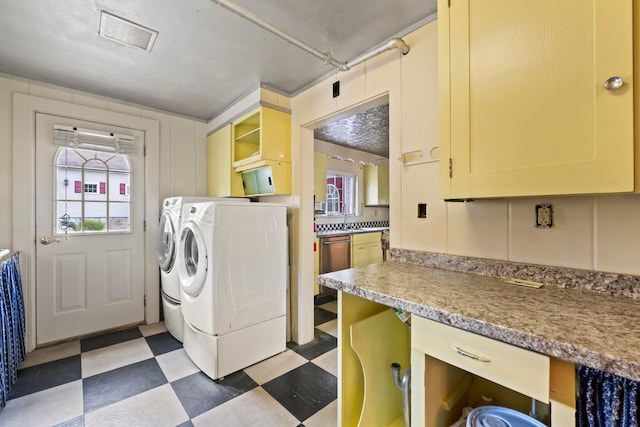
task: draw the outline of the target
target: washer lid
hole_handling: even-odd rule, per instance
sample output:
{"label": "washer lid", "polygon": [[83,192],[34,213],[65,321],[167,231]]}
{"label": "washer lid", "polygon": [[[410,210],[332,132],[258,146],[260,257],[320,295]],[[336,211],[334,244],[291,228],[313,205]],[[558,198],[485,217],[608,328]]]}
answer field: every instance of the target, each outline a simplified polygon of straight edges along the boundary
{"label": "washer lid", "polygon": [[166,211],[164,211],[161,216],[159,224],[159,230],[158,243],[157,247],[158,251],[157,257],[159,266],[163,271],[167,272],[171,270],[174,264],[176,249],[176,233],[171,219],[171,215]]}
{"label": "washer lid", "polygon": [[467,427],[546,427],[544,424],[525,414],[506,407],[492,406],[481,406],[471,411],[468,416],[467,421]]}

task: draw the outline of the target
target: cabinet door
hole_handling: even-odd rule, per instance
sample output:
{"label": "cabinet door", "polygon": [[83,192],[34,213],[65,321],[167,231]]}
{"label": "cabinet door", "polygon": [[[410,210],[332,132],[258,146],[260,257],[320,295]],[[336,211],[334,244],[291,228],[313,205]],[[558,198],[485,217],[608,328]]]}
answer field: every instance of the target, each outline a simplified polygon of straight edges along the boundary
{"label": "cabinet door", "polygon": [[[486,0],[479,2],[464,0],[439,0],[439,36],[441,139],[441,195],[446,198],[488,197],[621,192],[634,191],[632,0],[561,1],[547,0],[540,1]],[[614,76],[622,77],[624,84],[618,89],[606,90],[603,82]]]}
{"label": "cabinet door", "polygon": [[212,197],[243,197],[244,193],[240,174],[235,172],[232,167],[231,152],[232,137],[231,134],[231,125],[229,124],[210,135],[207,140],[207,165],[208,195]]}
{"label": "cabinet door", "polygon": [[364,167],[364,192],[365,206],[388,205],[389,203],[389,167],[385,165],[371,166],[368,165]]}
{"label": "cabinet door", "polygon": [[364,200],[365,206],[370,205],[378,205],[378,180],[377,167],[373,166],[366,165],[363,170],[364,184]]}
{"label": "cabinet door", "polygon": [[326,198],[327,154],[320,152],[314,152],[314,188],[315,202],[326,202]]}
{"label": "cabinet door", "polygon": [[368,265],[368,251],[367,244],[360,244],[352,246],[352,260],[351,264],[352,268]]}
{"label": "cabinet door", "polygon": [[368,244],[368,264],[370,264],[382,262],[383,258],[382,255],[381,242],[373,242]]}
{"label": "cabinet door", "polygon": [[261,141],[262,159],[284,162],[291,162],[291,119],[290,114],[266,107],[261,107]]}
{"label": "cabinet door", "polygon": [[378,165],[378,204],[383,205],[389,205],[389,167],[385,165]]}

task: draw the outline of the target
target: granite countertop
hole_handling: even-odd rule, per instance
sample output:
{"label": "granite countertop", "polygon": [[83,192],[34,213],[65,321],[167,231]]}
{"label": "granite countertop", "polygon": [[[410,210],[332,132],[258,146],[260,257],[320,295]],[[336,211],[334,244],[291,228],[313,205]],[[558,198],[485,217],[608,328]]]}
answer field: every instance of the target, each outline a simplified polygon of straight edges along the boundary
{"label": "granite countertop", "polygon": [[502,278],[460,272],[395,261],[381,263],[319,275],[319,284],[427,318],[540,353],[599,369],[640,382],[640,300],[548,285],[538,289],[505,283]]}

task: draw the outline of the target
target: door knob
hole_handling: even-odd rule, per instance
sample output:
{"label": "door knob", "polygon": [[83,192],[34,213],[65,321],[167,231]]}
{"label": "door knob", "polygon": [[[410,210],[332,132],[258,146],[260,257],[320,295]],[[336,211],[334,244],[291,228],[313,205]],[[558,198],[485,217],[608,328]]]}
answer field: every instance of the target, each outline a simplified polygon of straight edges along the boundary
{"label": "door knob", "polygon": [[618,76],[613,76],[606,80],[603,84],[604,88],[609,91],[618,89],[623,85],[623,81],[622,77]]}
{"label": "door knob", "polygon": [[48,245],[52,243],[58,243],[61,241],[58,239],[54,239],[49,236],[44,236],[40,238],[40,243],[44,245]]}

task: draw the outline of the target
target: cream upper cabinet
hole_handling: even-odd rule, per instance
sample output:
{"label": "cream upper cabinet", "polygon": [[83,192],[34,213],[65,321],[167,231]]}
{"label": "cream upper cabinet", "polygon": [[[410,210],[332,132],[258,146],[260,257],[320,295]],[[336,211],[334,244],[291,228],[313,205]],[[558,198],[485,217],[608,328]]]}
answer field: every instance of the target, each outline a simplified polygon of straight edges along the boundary
{"label": "cream upper cabinet", "polygon": [[231,124],[228,124],[210,135],[207,139],[207,167],[208,195],[211,197],[243,197],[244,193],[241,175],[233,170],[231,160],[231,145],[232,135]]}
{"label": "cream upper cabinet", "polygon": [[314,152],[314,188],[315,202],[326,202],[327,162],[327,154],[320,152]]}
{"label": "cream upper cabinet", "polygon": [[270,161],[291,163],[291,121],[290,114],[264,106],[260,106],[233,123],[233,144],[232,149],[233,167],[239,172],[261,166]]}
{"label": "cream upper cabinet", "polygon": [[389,167],[384,165],[372,166],[368,165],[364,167],[364,202],[365,206],[389,206]]}
{"label": "cream upper cabinet", "polygon": [[633,39],[633,4],[632,0],[558,1],[547,0],[540,2],[493,0],[474,2],[467,0],[438,0],[439,73],[441,128],[441,195],[444,199],[570,194],[634,192]]}
{"label": "cream upper cabinet", "polygon": [[235,171],[241,173],[241,179],[245,195],[250,196],[273,195],[286,195],[291,193],[291,121],[290,114],[264,106],[260,106],[232,123],[232,164]]}

